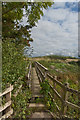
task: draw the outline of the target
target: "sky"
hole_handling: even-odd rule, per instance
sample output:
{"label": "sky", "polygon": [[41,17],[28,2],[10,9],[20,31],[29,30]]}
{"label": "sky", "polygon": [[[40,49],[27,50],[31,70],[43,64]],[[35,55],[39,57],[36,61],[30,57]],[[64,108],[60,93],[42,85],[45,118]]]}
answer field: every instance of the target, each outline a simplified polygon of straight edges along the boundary
{"label": "sky", "polygon": [[47,10],[44,10],[44,16],[42,17],[41,18],[37,24],[37,27],[32,28],[32,33],[33,43],[31,43],[31,47],[33,47],[33,57],[37,56],[54,55],[62,55],[76,57],[78,56],[78,3],[76,2],[55,2],[52,7]]}

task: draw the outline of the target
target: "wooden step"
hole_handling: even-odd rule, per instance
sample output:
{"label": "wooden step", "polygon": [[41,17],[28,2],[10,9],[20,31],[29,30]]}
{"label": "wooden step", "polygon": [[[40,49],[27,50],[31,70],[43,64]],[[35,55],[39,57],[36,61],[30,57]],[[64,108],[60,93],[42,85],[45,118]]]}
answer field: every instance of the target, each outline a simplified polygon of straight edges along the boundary
{"label": "wooden step", "polygon": [[45,107],[45,105],[43,104],[34,103],[30,103],[29,106],[30,107]]}
{"label": "wooden step", "polygon": [[35,112],[41,111],[45,111],[46,109],[44,104],[38,103],[30,103],[29,105],[29,109],[30,107],[34,112],[37,111]]}
{"label": "wooden step", "polygon": [[31,118],[35,118],[36,120],[40,118],[40,119],[41,120],[41,118],[44,118],[46,120],[51,120],[49,119],[53,117],[49,114],[51,113],[45,112],[34,112],[31,117],[30,119],[31,120]]}
{"label": "wooden step", "polygon": [[43,98],[43,95],[39,94],[36,94],[32,95],[32,98]]}

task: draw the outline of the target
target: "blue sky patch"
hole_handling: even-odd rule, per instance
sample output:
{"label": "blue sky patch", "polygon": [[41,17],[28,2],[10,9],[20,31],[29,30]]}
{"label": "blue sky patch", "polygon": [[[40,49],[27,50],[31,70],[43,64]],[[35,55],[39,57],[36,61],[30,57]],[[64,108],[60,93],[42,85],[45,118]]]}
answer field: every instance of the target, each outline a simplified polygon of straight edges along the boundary
{"label": "blue sky patch", "polygon": [[78,12],[78,2],[66,2],[65,4],[66,8],[68,8],[72,11]]}

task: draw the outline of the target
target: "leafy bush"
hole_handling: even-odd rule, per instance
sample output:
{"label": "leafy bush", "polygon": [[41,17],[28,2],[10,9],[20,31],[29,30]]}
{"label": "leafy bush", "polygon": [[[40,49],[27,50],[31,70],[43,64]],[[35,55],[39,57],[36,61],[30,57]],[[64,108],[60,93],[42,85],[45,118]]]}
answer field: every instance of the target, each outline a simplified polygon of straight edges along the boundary
{"label": "leafy bush", "polygon": [[14,111],[13,118],[24,118],[25,119],[29,114],[30,116],[30,110],[26,108],[28,108],[28,101],[31,97],[31,95],[30,90],[26,88],[25,91],[23,88],[16,97],[13,97],[13,101],[12,106]]}
{"label": "leafy bush", "polygon": [[23,59],[24,58],[22,54],[23,52],[19,50],[19,49],[23,50],[21,49],[22,47],[20,44],[19,47],[16,47],[14,42],[11,41],[13,40],[7,39],[4,43],[3,41],[2,57],[3,62],[2,63],[2,88],[5,89],[5,88],[8,83],[14,85],[15,81],[17,83],[18,82],[19,83],[18,79],[20,76],[20,78],[24,77],[25,73],[25,68],[27,64]]}

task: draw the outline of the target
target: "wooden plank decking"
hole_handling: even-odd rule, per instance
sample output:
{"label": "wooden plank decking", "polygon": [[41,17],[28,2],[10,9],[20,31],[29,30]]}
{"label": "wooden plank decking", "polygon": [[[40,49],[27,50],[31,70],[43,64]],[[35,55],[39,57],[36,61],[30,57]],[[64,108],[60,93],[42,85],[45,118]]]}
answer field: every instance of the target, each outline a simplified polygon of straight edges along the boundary
{"label": "wooden plank decking", "polygon": [[[33,109],[33,112],[30,118],[30,119],[37,118],[43,119],[43,118],[47,119],[48,118],[52,118],[51,114],[47,112],[46,113],[46,108],[44,104],[42,103],[36,103],[34,100],[34,103],[30,103],[29,105],[30,106],[28,107]],[[32,79],[32,98],[36,99],[34,98],[37,97],[40,99],[43,99],[43,97],[40,93],[41,87],[40,86],[39,79],[38,79],[36,71],[34,67],[33,66],[32,73],[33,71],[32,76],[33,74]]]}

